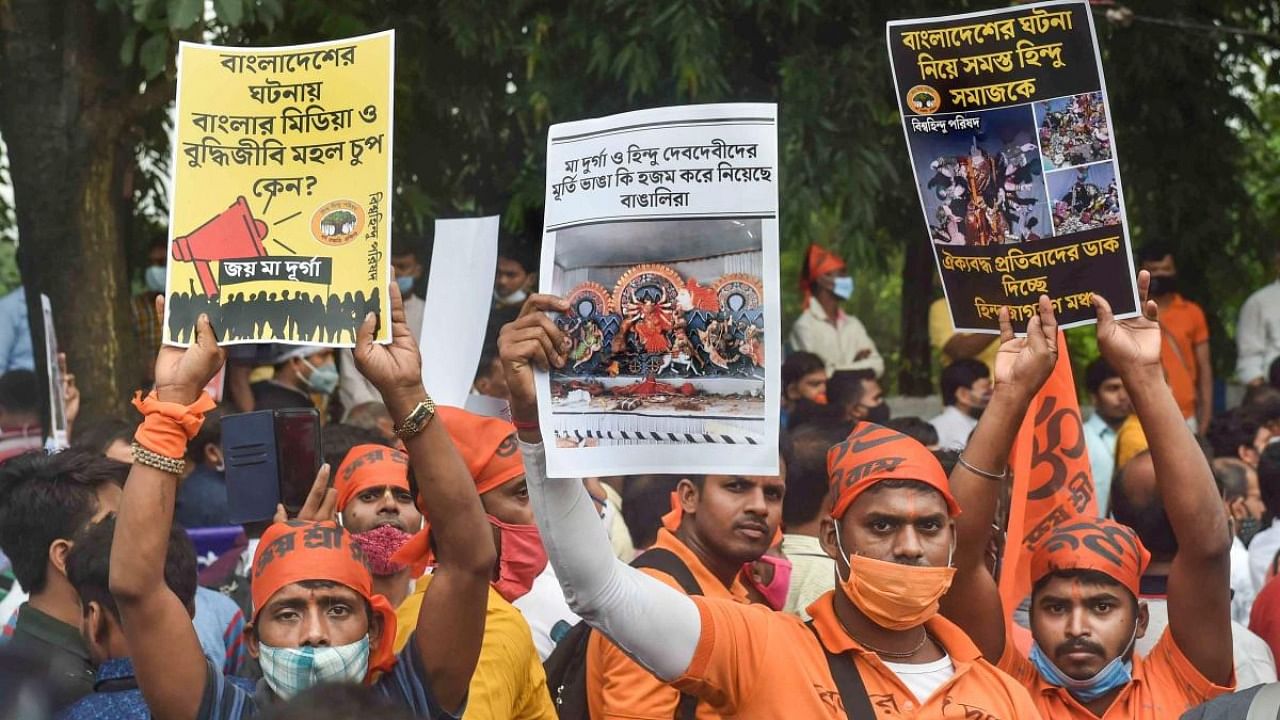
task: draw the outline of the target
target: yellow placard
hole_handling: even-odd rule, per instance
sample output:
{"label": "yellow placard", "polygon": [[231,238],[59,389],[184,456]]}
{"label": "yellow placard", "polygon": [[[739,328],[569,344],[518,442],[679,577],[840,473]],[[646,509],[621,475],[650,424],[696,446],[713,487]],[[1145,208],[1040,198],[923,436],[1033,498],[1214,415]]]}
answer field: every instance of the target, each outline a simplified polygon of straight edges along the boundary
{"label": "yellow placard", "polygon": [[[276,342],[338,346],[354,346],[355,330],[371,310],[389,318],[388,294],[390,232],[394,30],[340,41],[274,48],[234,48],[182,43],[179,51],[176,120],[172,160],[168,274],[164,342],[183,346],[193,340],[192,328],[200,313],[208,313],[223,343]],[[377,340],[390,342],[390,323],[382,322]]]}

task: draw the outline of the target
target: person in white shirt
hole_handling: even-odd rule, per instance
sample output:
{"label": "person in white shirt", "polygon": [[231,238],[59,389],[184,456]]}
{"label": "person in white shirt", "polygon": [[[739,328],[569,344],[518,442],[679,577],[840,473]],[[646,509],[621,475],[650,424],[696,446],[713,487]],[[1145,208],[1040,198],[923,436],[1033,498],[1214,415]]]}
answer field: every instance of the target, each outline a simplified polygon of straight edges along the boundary
{"label": "person in white shirt", "polygon": [[[1240,381],[1248,385],[1260,385],[1266,383],[1270,366],[1280,355],[1280,278],[1249,295],[1241,308],[1237,328],[1237,343],[1238,349],[1237,376]],[[1275,254],[1275,272],[1280,276],[1280,247]]]}
{"label": "person in white shirt", "polygon": [[1257,467],[1258,482],[1262,499],[1272,520],[1269,527],[1257,533],[1248,545],[1250,575],[1254,587],[1261,591],[1266,581],[1268,571],[1280,550],[1280,444],[1271,444],[1263,452]]}
{"label": "person in white shirt", "polygon": [[1237,622],[1248,624],[1253,601],[1260,587],[1254,585],[1249,566],[1249,556],[1247,547],[1261,528],[1262,519],[1266,514],[1266,506],[1262,501],[1256,469],[1240,459],[1220,456],[1213,461],[1212,466],[1215,478],[1221,489],[1224,503],[1232,529],[1231,566],[1232,616]]}
{"label": "person in white shirt", "polygon": [[1086,384],[1094,414],[1082,425],[1095,488],[1095,495],[1099,517],[1107,517],[1112,477],[1115,467],[1117,432],[1127,417],[1133,413],[1133,407],[1119,375],[1105,360],[1099,357],[1085,369]]}
{"label": "person in white shirt", "polygon": [[799,426],[790,434],[790,446],[786,453],[787,487],[782,510],[784,531],[781,549],[792,565],[791,580],[783,610],[807,621],[811,618],[806,608],[822,595],[834,588],[836,563],[822,548],[819,538],[822,517],[830,512],[831,506],[826,463],[829,449],[847,439],[848,425],[843,423],[815,422]]}
{"label": "person in white shirt", "polygon": [[878,378],[884,372],[884,361],[862,323],[856,317],[846,314],[841,306],[853,293],[853,280],[848,274],[844,260],[815,244],[810,244],[800,279],[804,310],[792,327],[789,341],[792,350],[812,352],[822,358],[829,373],[839,370],[871,369]]}
{"label": "person in white shirt", "polygon": [[945,407],[942,413],[930,420],[930,424],[937,430],[940,449],[963,450],[989,400],[992,392],[989,370],[984,363],[975,359],[962,359],[954,362],[943,369],[940,380],[942,397]]}
{"label": "person in white shirt", "polygon": [[[1149,610],[1146,631],[1134,641],[1135,651],[1144,656],[1151,652],[1169,624],[1167,604],[1169,575],[1178,549],[1178,542],[1156,488],[1156,472],[1150,451],[1144,450],[1127,463],[1115,478],[1112,511],[1115,520],[1133,529],[1151,554],[1151,560],[1140,580],[1140,598]],[[1237,686],[1243,688],[1257,684],[1276,681],[1276,670],[1273,656],[1266,642],[1236,620],[1234,611],[1231,627]]]}

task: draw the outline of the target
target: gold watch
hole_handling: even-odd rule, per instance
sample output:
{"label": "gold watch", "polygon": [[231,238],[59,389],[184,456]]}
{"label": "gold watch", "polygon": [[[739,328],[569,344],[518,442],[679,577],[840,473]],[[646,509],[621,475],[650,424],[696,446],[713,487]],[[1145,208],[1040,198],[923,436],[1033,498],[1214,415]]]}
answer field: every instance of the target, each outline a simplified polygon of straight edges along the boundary
{"label": "gold watch", "polygon": [[406,440],[422,431],[436,415],[437,406],[428,395],[399,423],[393,427],[393,433],[402,440]]}

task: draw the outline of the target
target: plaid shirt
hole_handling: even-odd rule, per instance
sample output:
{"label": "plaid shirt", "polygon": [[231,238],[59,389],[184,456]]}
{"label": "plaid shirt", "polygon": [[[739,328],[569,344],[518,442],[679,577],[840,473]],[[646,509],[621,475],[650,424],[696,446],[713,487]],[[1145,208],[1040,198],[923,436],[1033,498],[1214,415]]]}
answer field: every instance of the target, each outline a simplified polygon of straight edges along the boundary
{"label": "plaid shirt", "polygon": [[[454,716],[441,709],[430,689],[430,680],[421,664],[414,645],[411,641],[399,654],[394,668],[380,677],[372,687],[382,696],[405,707],[416,717],[432,720],[457,720],[462,717],[463,708]],[[224,677],[212,663],[207,662],[205,686],[196,720],[239,720],[256,716],[277,700],[264,680],[259,681],[254,692],[247,691],[229,678]]]}

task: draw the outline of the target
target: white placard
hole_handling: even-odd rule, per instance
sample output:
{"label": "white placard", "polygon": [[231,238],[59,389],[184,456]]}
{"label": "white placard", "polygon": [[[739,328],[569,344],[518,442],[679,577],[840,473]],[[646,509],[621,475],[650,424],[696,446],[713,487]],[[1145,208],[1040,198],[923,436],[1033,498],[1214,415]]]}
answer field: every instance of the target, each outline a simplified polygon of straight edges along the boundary
{"label": "white placard", "polygon": [[720,104],[662,108],[556,125],[549,129],[540,291],[567,297],[571,311],[556,320],[573,341],[566,366],[538,376],[539,419],[545,440],[549,475],[556,477],[665,473],[777,474],[780,347],[776,106],[771,104]]}
{"label": "white placard", "polygon": [[479,362],[491,304],[497,258],[498,216],[437,220],[425,307],[419,343],[423,358],[423,382],[437,404],[460,407],[466,404]]}

